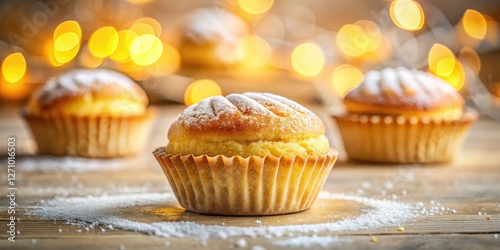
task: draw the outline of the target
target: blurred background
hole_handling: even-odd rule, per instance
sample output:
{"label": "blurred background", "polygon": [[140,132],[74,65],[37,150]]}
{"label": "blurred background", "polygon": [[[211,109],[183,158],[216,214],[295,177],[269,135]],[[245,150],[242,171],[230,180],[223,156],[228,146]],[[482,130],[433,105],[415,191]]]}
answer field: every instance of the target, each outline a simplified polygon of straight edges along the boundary
{"label": "blurred background", "polygon": [[345,94],[363,80],[363,74],[369,70],[401,65],[427,71],[442,78],[464,94],[470,106],[495,119],[500,119],[500,1],[494,0],[393,0],[212,0],[175,1],[171,0],[102,0],[90,1],[48,0],[28,1],[2,0],[0,4],[0,105],[21,105],[33,91],[51,77],[72,68],[107,68],[119,71],[133,78],[145,89],[153,103],[182,103],[189,105],[209,96],[234,92],[261,91],[277,93],[303,103],[315,103],[337,108]]}

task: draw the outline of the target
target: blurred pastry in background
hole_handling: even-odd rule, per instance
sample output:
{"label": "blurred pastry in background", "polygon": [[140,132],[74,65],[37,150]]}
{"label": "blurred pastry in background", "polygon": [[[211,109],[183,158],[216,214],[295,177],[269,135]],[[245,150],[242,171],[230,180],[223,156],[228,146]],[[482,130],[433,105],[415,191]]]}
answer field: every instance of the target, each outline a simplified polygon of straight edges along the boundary
{"label": "blurred pastry in background", "polygon": [[335,114],[334,117],[340,129],[346,151],[351,159],[375,162],[404,163],[423,163],[451,161],[463,142],[469,128],[473,121],[477,119],[477,114],[472,111],[464,110],[464,99],[453,87],[444,81],[426,72],[399,67],[397,68],[386,68],[380,71],[370,71],[365,74],[365,79],[361,84],[346,95],[344,101],[347,111],[342,114]]}
{"label": "blurred pastry in background", "polygon": [[172,42],[178,49],[182,60],[183,65],[189,66],[208,67],[220,67],[237,64],[239,59],[236,53],[237,42],[251,31],[248,24],[238,16],[222,8],[208,7],[196,9],[182,17],[173,29]]}
{"label": "blurred pastry in background", "polygon": [[157,111],[148,107],[148,98],[142,89],[131,79],[120,73],[105,69],[74,69],[48,80],[46,84],[33,94],[23,112],[24,117],[31,129],[38,146],[38,153],[54,155],[71,155],[96,158],[105,158],[130,155],[134,154],[141,150],[148,138],[149,131]]}

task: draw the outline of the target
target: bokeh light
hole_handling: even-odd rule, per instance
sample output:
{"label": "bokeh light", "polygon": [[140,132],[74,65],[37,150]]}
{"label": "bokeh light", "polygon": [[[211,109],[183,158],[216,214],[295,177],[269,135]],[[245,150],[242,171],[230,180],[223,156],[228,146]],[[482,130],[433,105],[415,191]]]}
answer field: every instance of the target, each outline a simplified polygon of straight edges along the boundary
{"label": "bokeh light", "polygon": [[152,35],[148,34],[146,35],[142,35],[137,37],[132,43],[130,49],[130,55],[133,62],[139,65],[144,66],[150,65],[156,62],[160,57],[162,55],[163,45],[159,38]]}
{"label": "bokeh light", "polygon": [[442,75],[438,73],[440,72],[435,72],[435,75],[445,80],[457,90],[459,90],[464,86],[465,80],[465,72],[462,64],[458,61],[455,64],[455,66],[452,71],[449,75]]}
{"label": "bokeh light", "polygon": [[263,39],[257,36],[245,36],[239,40],[236,46],[236,55],[238,59],[244,67],[251,68],[257,68],[264,67],[268,63],[271,56],[271,48],[269,44]]}
{"label": "bokeh light", "polygon": [[54,48],[53,55],[55,60],[61,65],[66,63],[70,61],[75,58],[75,57],[78,53],[80,48],[79,43],[78,45],[69,50],[65,51],[61,51]]}
{"label": "bokeh light", "polygon": [[325,59],[324,54],[320,47],[312,43],[304,43],[299,45],[293,50],[291,58],[292,65],[296,72],[302,75],[307,77],[311,77],[316,75],[320,73],[324,66]]}
{"label": "bokeh light", "polygon": [[136,33],[130,30],[122,30],[118,32],[118,43],[116,48],[112,54],[109,57],[113,60],[120,63],[127,62],[131,60],[130,53],[130,48],[132,47],[132,43],[138,36]]}
{"label": "bokeh light", "polygon": [[465,80],[465,73],[464,69],[462,65],[455,57],[451,50],[445,46],[441,44],[434,44],[429,53],[428,59],[429,65],[429,71],[435,75],[443,79],[452,85],[455,89],[460,90],[464,84]]}
{"label": "bokeh light", "polygon": [[364,75],[359,69],[352,65],[348,64],[344,64],[339,66],[335,68],[332,75],[331,80],[332,85],[337,92],[338,92],[340,96],[344,97],[348,92],[359,85],[364,79]]}
{"label": "bokeh light", "polygon": [[369,40],[367,36],[362,28],[356,25],[348,24],[341,27],[337,34],[336,41],[338,47],[343,54],[350,57],[356,57],[360,56],[365,53],[367,49],[369,44]]}
{"label": "bokeh light", "polygon": [[80,38],[74,33],[72,33],[68,32],[61,35],[57,37],[57,38],[54,42],[54,48],[55,50],[63,52],[68,51],[74,48],[79,45]]}
{"label": "bokeh light", "polygon": [[18,52],[16,52],[7,56],[4,60],[2,64],[2,74],[5,80],[10,83],[15,83],[17,82],[25,75],[27,66],[26,61],[22,53]]}
{"label": "bokeh light", "polygon": [[412,31],[418,30],[422,28],[425,21],[424,13],[422,8],[418,2],[411,0],[393,0],[390,6],[390,16],[395,25],[402,29]]}
{"label": "bokeh light", "polygon": [[160,37],[162,29],[160,23],[154,19],[149,17],[145,17],[138,19],[133,22],[134,23],[130,26],[129,30],[134,32],[138,35],[143,35],[147,34],[154,35],[158,37]]}
{"label": "bokeh light", "polygon": [[59,24],[55,29],[53,35],[53,40],[55,41],[62,35],[66,33],[72,33],[76,35],[80,40],[81,38],[81,33],[82,33],[80,25],[75,21],[71,20],[67,20]]}
{"label": "bokeh light", "polygon": [[59,66],[68,62],[75,58],[78,53],[80,48],[81,36],[81,30],[80,25],[75,21],[69,20],[63,22],[58,25],[54,31],[53,36],[53,46],[51,47],[52,51],[49,56],[52,56],[54,61],[58,61],[52,65]]}
{"label": "bokeh light", "polygon": [[185,91],[184,96],[184,101],[186,106],[192,105],[197,103],[206,98],[222,94],[222,91],[218,84],[214,81],[209,79],[200,79],[202,80],[197,80],[190,84]]}
{"label": "bokeh light", "polygon": [[90,37],[88,43],[89,49],[92,54],[97,57],[108,57],[114,52],[118,45],[119,40],[118,33],[115,28],[110,26],[106,26],[99,29],[94,32]]}
{"label": "bokeh light", "polygon": [[360,20],[353,24],[347,24],[341,27],[337,34],[336,40],[337,46],[342,53],[346,56],[350,57],[354,57],[369,56],[369,53],[377,51],[381,45],[383,38],[381,31],[377,24],[371,21],[365,20]]}
{"label": "bokeh light", "polygon": [[429,69],[438,75],[443,76],[449,76],[452,72],[455,66],[456,60],[454,55],[451,50],[442,44],[436,43],[432,47],[429,53],[428,59]]}
{"label": "bokeh light", "polygon": [[63,64],[68,62],[72,60],[78,54],[80,47],[80,41],[79,37],[77,37],[75,33],[65,33],[60,36],[54,42],[53,50],[53,54],[55,59],[59,64]]}
{"label": "bokeh light", "polygon": [[485,18],[482,14],[477,11],[470,9],[468,9],[464,14],[462,21],[463,28],[467,35],[468,35],[473,38],[481,40],[484,39],[487,31],[487,23]]}
{"label": "bokeh light", "polygon": [[238,3],[241,8],[242,9],[248,13],[253,14],[261,14],[269,10],[272,6],[274,2],[274,0],[238,0]]}
{"label": "bokeh light", "polygon": [[[56,58],[55,52],[54,45],[55,44],[51,43],[49,44],[48,44],[46,49],[47,51],[49,61],[52,66],[57,67],[58,67],[64,64],[65,63],[60,63]],[[62,60],[62,58],[59,59]]]}

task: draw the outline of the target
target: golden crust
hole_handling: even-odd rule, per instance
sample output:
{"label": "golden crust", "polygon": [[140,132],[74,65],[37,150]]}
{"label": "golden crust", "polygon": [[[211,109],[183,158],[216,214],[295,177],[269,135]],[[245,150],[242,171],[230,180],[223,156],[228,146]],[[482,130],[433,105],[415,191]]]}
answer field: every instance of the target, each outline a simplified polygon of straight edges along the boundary
{"label": "golden crust", "polygon": [[95,99],[112,99],[119,98],[139,103],[145,106],[149,105],[148,104],[148,99],[143,90],[138,86],[134,87],[132,91],[121,88],[119,85],[113,84],[112,83],[95,90],[92,90],[86,93],[83,92],[72,95],[62,96],[48,102],[39,101],[45,105],[40,105],[42,109],[54,109],[60,108],[71,102],[81,98],[89,98],[90,96]]}
{"label": "golden crust", "polygon": [[425,117],[432,117],[446,119],[453,119],[461,117],[463,111],[464,101],[462,96],[448,84],[442,80],[425,72],[407,69],[402,67],[396,68],[387,68],[381,71],[370,71],[365,76],[365,81],[352,91],[345,96],[344,102],[349,113],[381,115],[395,115]]}
{"label": "golden crust", "polygon": [[[195,105],[190,106],[176,118],[169,130],[168,137],[170,142],[166,149],[170,153],[186,153],[192,151],[196,152],[205,145],[226,145],[222,147],[216,147],[212,155],[221,154],[228,156],[242,153],[259,143],[277,144],[269,147],[281,147],[287,143],[291,143],[301,150],[291,150],[290,155],[299,151],[316,154],[328,152],[329,146],[327,140],[323,140],[325,128],[320,118],[310,111],[297,103],[283,97],[266,93],[245,93],[243,94],[232,94],[225,97],[217,96],[206,99]],[[321,144],[319,151],[312,148],[307,141],[316,140]],[[280,150],[265,150],[261,153],[280,152]]]}
{"label": "golden crust", "polygon": [[[82,69],[78,69],[69,71],[54,78],[49,79],[46,85],[45,85],[34,94],[28,103],[27,108],[28,112],[35,114],[50,112],[75,114],[104,112],[105,113],[124,113],[124,107],[127,106],[131,113],[136,114],[145,110],[148,104],[148,98],[144,91],[134,82],[126,76],[114,71],[103,69],[92,70]],[[117,108],[117,112],[114,112],[115,106],[122,106]]]}
{"label": "golden crust", "polygon": [[451,119],[460,118],[463,113],[463,107],[455,104],[450,105],[438,104],[442,106],[439,106],[436,105],[431,108],[422,108],[424,107],[413,105],[415,106],[403,106],[383,104],[367,104],[349,100],[344,100],[344,103],[351,114],[381,115],[388,115],[410,117],[427,117],[432,118]]}

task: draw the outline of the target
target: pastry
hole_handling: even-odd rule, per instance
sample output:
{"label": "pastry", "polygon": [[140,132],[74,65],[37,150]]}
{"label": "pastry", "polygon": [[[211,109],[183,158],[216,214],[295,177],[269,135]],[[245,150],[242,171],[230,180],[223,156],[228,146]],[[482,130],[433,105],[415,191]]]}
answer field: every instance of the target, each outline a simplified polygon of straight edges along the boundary
{"label": "pastry", "polygon": [[148,99],[145,93],[136,83],[126,76],[114,71],[103,69],[75,69],[48,80],[44,86],[33,94],[23,112],[24,117],[31,129],[38,146],[38,153],[54,155],[71,155],[96,158],[105,158],[129,155],[137,153],[146,143],[151,125],[156,113],[154,109],[148,108]]}
{"label": "pastry", "polygon": [[347,111],[342,114],[335,114],[334,117],[339,127],[347,154],[352,159],[376,162],[401,163],[415,163],[446,162],[452,160],[463,141],[470,125],[478,117],[475,112],[464,110],[464,99],[452,86],[440,79],[426,72],[399,67],[397,68],[386,68],[380,71],[370,71],[366,73],[364,81],[345,96],[344,101]]}
{"label": "pastry", "polygon": [[240,17],[224,9],[218,8],[201,8],[195,10],[182,18],[176,28],[176,32],[175,37],[179,38],[173,42],[179,50],[183,64],[189,66],[207,67],[211,68],[232,65],[238,63],[239,59],[236,51],[237,45],[240,39],[249,34],[249,27]]}
{"label": "pastry", "polygon": [[313,113],[304,107],[286,98],[268,93],[246,93],[212,97],[190,106],[175,119],[168,132],[169,145],[157,149],[154,154],[161,166],[180,204],[188,210],[200,213],[227,215],[266,215],[291,213],[308,209],[316,198],[337,158],[337,152],[330,148],[322,121]]}

